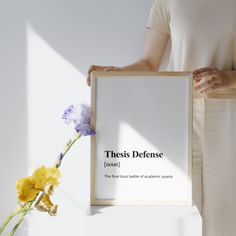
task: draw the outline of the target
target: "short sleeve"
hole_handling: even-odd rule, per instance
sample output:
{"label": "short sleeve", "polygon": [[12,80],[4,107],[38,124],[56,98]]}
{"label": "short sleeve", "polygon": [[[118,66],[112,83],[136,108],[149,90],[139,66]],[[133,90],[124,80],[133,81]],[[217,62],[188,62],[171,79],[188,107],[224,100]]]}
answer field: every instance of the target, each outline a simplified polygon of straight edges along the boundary
{"label": "short sleeve", "polygon": [[163,31],[167,33],[170,33],[170,26],[169,28],[170,16],[168,6],[168,0],[154,0],[153,4],[150,11],[148,19],[148,24],[147,22],[146,28],[155,30],[159,30]]}

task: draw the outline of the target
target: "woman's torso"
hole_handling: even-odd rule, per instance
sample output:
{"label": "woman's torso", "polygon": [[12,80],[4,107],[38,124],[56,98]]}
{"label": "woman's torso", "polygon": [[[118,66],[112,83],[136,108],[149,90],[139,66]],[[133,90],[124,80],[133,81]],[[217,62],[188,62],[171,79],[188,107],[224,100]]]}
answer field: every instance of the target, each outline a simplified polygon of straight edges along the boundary
{"label": "woman's torso", "polygon": [[200,67],[213,66],[223,70],[236,70],[236,0],[196,0],[192,1],[188,0],[165,0],[168,7],[170,19],[171,48],[169,61],[167,69],[171,71],[176,70],[193,70]]}

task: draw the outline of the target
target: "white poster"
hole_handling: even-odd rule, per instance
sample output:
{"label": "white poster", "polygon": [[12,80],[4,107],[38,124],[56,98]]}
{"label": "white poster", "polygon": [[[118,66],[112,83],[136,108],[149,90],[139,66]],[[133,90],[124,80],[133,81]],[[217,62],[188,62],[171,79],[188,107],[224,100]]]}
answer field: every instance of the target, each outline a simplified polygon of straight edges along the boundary
{"label": "white poster", "polygon": [[96,205],[139,204],[178,205],[188,205],[192,204],[191,173],[191,139],[192,117],[192,75],[188,73],[146,73],[136,72],[132,73],[124,72],[97,72],[93,74],[92,95],[92,123],[96,130],[96,135],[92,137],[91,180],[91,204]]}

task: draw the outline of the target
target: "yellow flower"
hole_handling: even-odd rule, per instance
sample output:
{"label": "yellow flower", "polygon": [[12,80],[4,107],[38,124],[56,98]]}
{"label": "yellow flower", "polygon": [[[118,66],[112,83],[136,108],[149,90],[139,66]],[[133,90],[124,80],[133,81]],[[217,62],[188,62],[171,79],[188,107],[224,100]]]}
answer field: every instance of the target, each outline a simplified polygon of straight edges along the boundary
{"label": "yellow flower", "polygon": [[53,204],[51,201],[50,196],[47,194],[45,194],[39,203],[35,205],[35,208],[40,211],[47,212],[48,212],[49,215],[54,216],[56,215],[58,206]]}
{"label": "yellow flower", "polygon": [[60,171],[55,167],[47,168],[43,166],[34,171],[33,175],[22,179],[19,179],[16,184],[17,194],[18,199],[22,202],[27,202],[33,200],[37,195],[40,191],[44,191],[45,187],[49,185],[56,186],[59,184],[58,180],[60,177]]}
{"label": "yellow flower", "polygon": [[35,189],[34,186],[34,182],[33,182],[31,177],[26,177],[28,178],[23,178],[18,180],[16,184],[17,193],[18,199],[22,202],[27,202],[33,200],[37,195],[40,190]]}
{"label": "yellow flower", "polygon": [[45,194],[42,199],[41,202],[46,208],[47,209],[49,209],[52,205],[53,207],[53,204],[50,199],[49,195],[47,195]]}
{"label": "yellow flower", "polygon": [[34,183],[36,189],[40,189],[42,192],[44,189],[44,187],[48,184],[52,184],[50,185],[56,186],[59,184],[58,179],[61,177],[59,169],[55,167],[47,168],[44,166],[43,166],[36,170],[35,170],[32,176]]}

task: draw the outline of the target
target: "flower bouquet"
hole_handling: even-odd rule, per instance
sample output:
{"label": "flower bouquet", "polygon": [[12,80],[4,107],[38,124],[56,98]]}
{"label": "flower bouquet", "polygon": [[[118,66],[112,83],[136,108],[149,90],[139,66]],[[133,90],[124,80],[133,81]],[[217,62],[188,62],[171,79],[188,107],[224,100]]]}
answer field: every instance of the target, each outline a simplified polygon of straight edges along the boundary
{"label": "flower bouquet", "polygon": [[43,212],[48,212],[49,215],[54,216],[56,215],[58,206],[52,203],[50,197],[53,192],[55,187],[59,185],[59,179],[61,176],[59,169],[63,159],[72,146],[80,137],[84,136],[93,135],[96,133],[90,124],[91,109],[87,104],[82,104],[79,106],[70,105],[64,112],[62,117],[67,124],[73,123],[76,132],[74,137],[68,141],[63,152],[60,153],[55,163],[52,167],[48,167],[42,166],[35,170],[32,175],[25,178],[21,178],[16,182],[16,186],[18,202],[16,209],[12,211],[9,215],[4,221],[0,227],[0,235],[2,234],[8,224],[15,216],[19,216],[19,219],[8,235],[10,236],[14,235],[14,234],[26,216],[31,210],[36,209]]}

